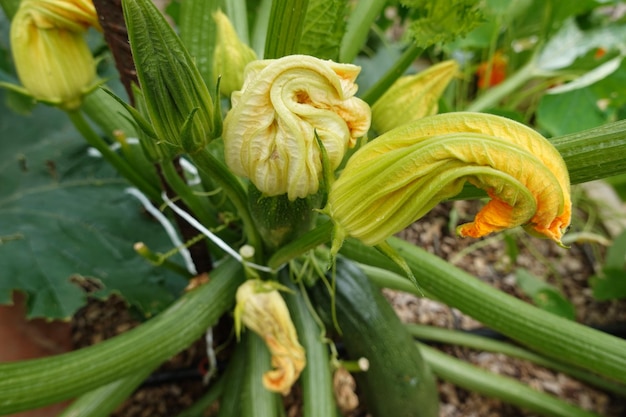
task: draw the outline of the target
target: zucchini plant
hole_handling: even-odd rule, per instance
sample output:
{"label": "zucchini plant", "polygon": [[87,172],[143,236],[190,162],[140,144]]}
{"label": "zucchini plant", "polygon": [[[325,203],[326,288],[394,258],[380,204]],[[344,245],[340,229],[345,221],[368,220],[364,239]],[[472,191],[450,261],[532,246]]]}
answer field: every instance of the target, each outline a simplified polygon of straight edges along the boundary
{"label": "zucchini plant", "polygon": [[[13,289],[30,296],[30,315],[68,319],[84,302],[84,294],[66,279],[83,275],[100,282],[99,298],[118,292],[149,318],[140,326],[105,342],[59,356],[0,364],[0,415],[72,399],[65,416],[106,416],[160,364],[199,338],[224,315],[232,316],[226,370],[215,374],[205,396],[181,415],[199,415],[216,400],[221,404],[219,416],[284,416],[283,397],[301,385],[303,417],[340,416],[331,384],[338,369],[353,371],[367,410],[373,416],[435,417],[438,411],[435,376],[548,416],[590,416],[595,415],[509,380],[480,371],[416,343],[380,292],[382,286],[430,297],[458,309],[525,346],[513,353],[547,364],[623,396],[626,383],[626,341],[551,314],[497,290],[413,244],[392,237],[446,199],[489,198],[473,221],[456,228],[459,236],[476,238],[518,226],[561,247],[573,214],[571,185],[626,172],[626,124],[617,120],[620,102],[597,123],[580,121],[578,130],[555,130],[557,96],[589,87],[621,66],[620,43],[601,45],[610,54],[587,67],[602,33],[624,29],[617,23],[596,30],[567,63],[549,60],[576,18],[599,19],[590,2],[570,7],[568,2],[401,1],[293,0],[190,0],[170,2],[166,16],[149,0],[21,0],[0,0],[10,27],[10,49],[2,49],[0,79],[7,108],[32,114],[29,119],[0,112],[3,154],[0,175],[9,179],[0,186],[0,302],[7,302]],[[517,30],[525,49],[507,62],[498,50]],[[381,31],[403,26],[405,38],[389,47]],[[467,45],[473,42],[489,52],[484,63],[471,62]],[[419,57],[438,63],[416,74],[406,74]],[[543,42],[535,44],[524,23],[539,22]],[[543,92],[555,83],[562,86],[549,97]],[[502,36],[493,19],[508,29]],[[38,138],[37,123],[48,137]]]}

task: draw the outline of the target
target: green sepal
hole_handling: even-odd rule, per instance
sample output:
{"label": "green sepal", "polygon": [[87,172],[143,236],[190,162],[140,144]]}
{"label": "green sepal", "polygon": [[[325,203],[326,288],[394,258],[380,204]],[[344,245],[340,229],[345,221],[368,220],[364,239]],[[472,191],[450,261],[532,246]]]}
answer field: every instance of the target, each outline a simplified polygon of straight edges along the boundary
{"label": "green sepal", "polygon": [[322,207],[326,206],[327,201],[329,192],[333,182],[334,182],[334,173],[325,147],[322,140],[318,136],[317,130],[315,130],[314,133],[317,144],[320,151],[321,160],[322,168],[322,176],[319,187],[319,192],[321,199],[320,206]]}
{"label": "green sepal", "polygon": [[[138,132],[139,139],[145,154],[151,162],[160,163],[166,160],[170,160],[180,152],[171,144],[156,137],[156,133],[151,133],[143,129],[139,129]],[[132,87],[138,114],[147,114],[147,111],[145,101],[143,94],[137,85],[133,84]]]}
{"label": "green sepal", "polygon": [[[108,94],[124,107],[128,112],[132,118],[131,122],[135,123],[138,129],[139,129],[148,136],[156,138],[156,134],[154,130],[148,120],[141,115],[138,110],[131,106],[120,98],[112,91],[107,88],[102,88],[102,90]],[[140,91],[134,83],[132,87],[134,96],[139,100],[139,96],[142,96],[141,89]]]}
{"label": "green sepal", "polygon": [[202,142],[194,141],[193,128],[193,120],[199,109],[196,107],[191,110],[181,127],[180,138],[180,142],[182,145],[183,150],[187,153],[194,153],[204,146]]}
{"label": "green sepal", "polygon": [[223,129],[223,120],[222,113],[220,96],[220,92],[221,76],[217,78],[215,93],[215,99],[213,113],[213,137],[217,138],[221,137]]}
{"label": "green sepal", "polygon": [[375,248],[385,255],[403,270],[409,280],[414,284],[416,288],[421,291],[420,287],[414,275],[406,261],[387,241],[385,241],[375,246]]}

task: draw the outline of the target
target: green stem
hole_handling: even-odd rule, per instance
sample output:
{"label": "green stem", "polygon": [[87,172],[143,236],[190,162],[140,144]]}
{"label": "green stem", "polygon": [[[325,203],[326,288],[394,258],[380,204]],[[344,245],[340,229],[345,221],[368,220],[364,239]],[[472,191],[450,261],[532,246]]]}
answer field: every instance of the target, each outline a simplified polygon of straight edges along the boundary
{"label": "green stem", "polygon": [[154,367],[146,367],[137,372],[98,388],[83,395],[71,403],[58,417],[107,417],[125,400],[132,394],[135,390],[149,375],[152,371]]}
{"label": "green stem", "polygon": [[276,269],[293,259],[322,244],[330,240],[330,235],[333,229],[333,224],[331,221],[327,221],[308,232],[304,234],[296,240],[284,246],[273,254],[270,258],[267,265],[272,269]]}
{"label": "green stem", "polygon": [[447,329],[431,326],[413,324],[409,324],[405,326],[411,335],[423,341],[435,342],[458,345],[482,351],[495,352],[504,354],[508,356],[529,361],[538,365],[570,375],[581,381],[626,398],[626,386],[614,383],[589,372],[547,358],[517,346],[456,330]]}
{"label": "green stem", "polygon": [[412,43],[404,52],[397,62],[368,90],[363,94],[362,99],[371,106],[386,92],[389,88],[410,66],[422,53],[423,49]]}
{"label": "green stem", "polygon": [[269,350],[262,339],[255,333],[249,331],[245,336],[244,344],[246,342],[247,354],[245,377],[243,385],[242,411],[241,415],[244,417],[275,417],[277,412],[278,396],[277,394],[268,390],[264,387],[262,382],[263,374],[270,369],[271,358]]}
{"label": "green stem", "polygon": [[[551,314],[496,289],[441,259],[407,242],[391,237],[389,241],[399,255],[404,257],[423,290],[450,306],[456,308],[493,329],[539,352],[567,363],[595,372],[622,383],[626,383],[626,342],[617,338],[585,326]],[[402,272],[396,265],[374,249],[354,240],[346,240],[340,252],[355,261],[391,270],[401,275]]]}
{"label": "green stem", "polygon": [[199,221],[204,225],[208,227],[217,227],[217,222],[215,218],[212,214],[207,200],[203,198],[199,198],[194,192],[194,191],[181,177],[177,171],[172,160],[167,159],[161,163],[162,172],[165,179],[174,192],[178,195]]}
{"label": "green stem", "polygon": [[249,44],[248,17],[246,1],[244,0],[228,0],[224,1],[226,14],[228,16],[234,27],[238,36],[244,43]]}
{"label": "green stem", "polygon": [[256,12],[256,18],[254,23],[252,40],[251,41],[251,45],[260,60],[264,58],[264,50],[268,32],[269,22],[273,0],[261,0],[258,4]]}
{"label": "green stem", "polygon": [[536,68],[534,59],[530,59],[529,62],[522,67],[510,77],[500,84],[494,87],[489,89],[470,104],[466,110],[469,111],[479,112],[496,106],[499,102],[536,76]]}
{"label": "green stem", "polygon": [[308,0],[273,0],[269,22],[264,54],[264,59],[273,59],[298,53],[298,49],[301,37],[308,6]]}
{"label": "green stem", "polygon": [[0,0],[0,6],[3,10],[8,19],[11,20],[17,11],[19,7],[20,3],[21,0]]}
{"label": "green stem", "polygon": [[[220,399],[219,412],[217,417],[237,417],[241,416],[242,402],[242,388],[245,375],[247,363],[246,357],[247,353],[247,347],[245,343],[240,342],[235,345],[233,353],[230,358],[225,372],[221,379],[225,381],[225,385]],[[191,415],[188,417],[196,417]],[[196,414],[201,416],[201,413]]]}
{"label": "green stem", "polygon": [[381,288],[386,288],[398,291],[406,292],[421,297],[426,297],[432,299],[436,299],[430,295],[425,293],[422,288],[417,287],[405,276],[389,270],[372,266],[367,264],[359,263],[358,266],[368,278],[372,282],[377,286]]}
{"label": "green stem", "polygon": [[339,58],[340,62],[350,63],[354,60],[365,43],[370,29],[375,19],[381,12],[386,4],[386,0],[362,0],[355,3],[354,8],[349,15],[346,31],[340,46],[340,54]]}
{"label": "green stem", "polygon": [[210,153],[210,151],[205,148],[194,154],[189,155],[192,160],[198,169],[205,172],[212,180],[215,184],[221,188],[235,208],[243,223],[244,229],[248,243],[255,248],[255,260],[260,263],[263,258],[263,249],[261,239],[255,227],[250,211],[247,200],[247,194],[238,178],[233,175],[226,165]]}
{"label": "green stem", "polygon": [[189,345],[199,337],[232,305],[236,289],[242,281],[244,275],[240,265],[233,259],[221,264],[212,271],[210,282],[184,295],[164,312],[138,327],[104,342],[72,352],[47,358],[0,364],[0,414],[8,414],[54,403],[78,396],[131,374],[137,373],[169,358]]}
{"label": "green stem", "polygon": [[111,150],[109,146],[91,127],[79,111],[71,111],[66,113],[74,125],[88,143],[100,152],[104,159],[109,163],[124,177],[149,198],[153,201],[160,201],[160,193],[156,186],[149,183],[140,175],[121,157],[115,152]]}
{"label": "green stem", "polygon": [[473,392],[500,399],[503,401],[540,414],[544,416],[555,417],[600,417],[599,415],[581,409],[544,393],[539,392],[513,379],[488,372],[475,366],[468,364],[427,346],[419,344],[420,351],[433,372],[440,378]]}
{"label": "green stem", "polygon": [[285,269],[280,275],[280,282],[293,291],[293,294],[285,294],[284,298],[289,310],[300,341],[306,352],[306,361],[307,365],[304,369],[300,378],[303,394],[303,417],[336,417],[336,403],[333,393],[331,366],[328,346],[323,340],[323,330],[315,320],[305,300],[304,295],[289,278],[288,273]]}
{"label": "green stem", "polygon": [[[220,0],[186,0],[181,2],[180,13],[180,36],[190,55],[194,57],[195,63],[201,75],[207,86],[211,86],[214,82],[213,67],[213,57],[215,48],[216,32],[216,26],[212,14],[219,8]],[[218,96],[215,100],[219,100]]]}
{"label": "green stem", "polygon": [[565,160],[570,176],[571,182],[575,184],[616,175],[626,172],[626,121],[618,121],[580,132],[554,138],[550,140],[559,151]]}

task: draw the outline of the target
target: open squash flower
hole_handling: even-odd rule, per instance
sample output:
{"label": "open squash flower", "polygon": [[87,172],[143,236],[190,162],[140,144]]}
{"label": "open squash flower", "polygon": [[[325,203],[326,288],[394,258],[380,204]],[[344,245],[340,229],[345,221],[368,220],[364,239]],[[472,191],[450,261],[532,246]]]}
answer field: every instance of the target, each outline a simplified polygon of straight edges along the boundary
{"label": "open squash flower", "polygon": [[347,235],[355,237],[370,245],[376,245],[421,217],[441,201],[456,196],[466,181],[488,192],[491,199],[476,216],[473,222],[459,226],[456,232],[462,236],[479,237],[508,228],[524,226],[534,234],[549,238],[561,244],[562,234],[570,223],[571,209],[569,176],[564,161],[550,142],[533,130],[519,123],[494,115],[460,112],[427,117],[390,131],[364,146],[352,156],[338,179],[331,188],[327,210],[336,224],[336,245]]}
{"label": "open squash flower", "polygon": [[417,74],[400,77],[372,107],[372,127],[380,134],[406,123],[436,114],[438,110],[439,99],[454,76],[458,73],[459,67],[456,61],[449,60],[434,65]]}
{"label": "open squash flower", "polygon": [[78,108],[82,102],[82,97],[96,86],[96,64],[84,37],[84,32],[91,26],[100,29],[92,2],[84,0],[24,0],[13,19],[11,27],[11,45],[16,69],[23,88],[3,84],[7,87],[31,96],[37,100],[71,110]]}
{"label": "open squash flower", "polygon": [[237,304],[235,310],[235,320],[238,332],[242,323],[261,337],[265,342],[270,352],[273,369],[265,373],[263,377],[263,383],[267,390],[287,395],[306,365],[305,351],[298,341],[297,334],[286,305],[277,288],[282,288],[280,284],[253,279],[247,281],[238,288],[236,295]]}
{"label": "open squash flower", "polygon": [[225,161],[234,173],[250,179],[257,188],[268,197],[287,194],[290,201],[317,193],[322,170],[321,153],[315,137],[316,133],[327,152],[330,165],[333,169],[339,165],[347,149],[355,144],[357,138],[366,135],[370,125],[370,110],[367,104],[354,96],[357,90],[355,80],[360,71],[359,67],[348,64],[341,64],[304,55],[293,55],[274,60],[253,61],[245,68],[243,89],[232,94],[232,107],[224,122]]}

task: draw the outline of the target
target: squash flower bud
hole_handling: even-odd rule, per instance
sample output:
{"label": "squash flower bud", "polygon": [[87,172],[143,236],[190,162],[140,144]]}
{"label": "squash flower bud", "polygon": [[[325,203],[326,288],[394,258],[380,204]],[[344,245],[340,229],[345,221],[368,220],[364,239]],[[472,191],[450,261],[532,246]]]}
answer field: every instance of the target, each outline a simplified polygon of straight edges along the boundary
{"label": "squash flower bud", "polygon": [[354,96],[358,87],[354,82],[361,68],[350,64],[341,64],[303,55],[293,55],[274,60],[253,61],[245,68],[243,89],[232,94],[233,105],[224,122],[225,161],[235,174],[248,178],[266,196],[288,195],[290,201],[317,193],[322,170],[321,153],[314,135],[319,137],[327,153],[330,167],[334,169],[338,167],[347,149],[354,146],[357,138],[366,135],[370,124],[370,110],[367,104]]}
{"label": "squash flower bud", "polygon": [[352,156],[338,179],[331,188],[327,209],[336,224],[335,246],[347,235],[355,237],[370,245],[378,244],[423,216],[438,203],[459,193],[466,181],[486,191],[491,199],[476,216],[473,222],[459,226],[456,232],[462,236],[479,237],[508,228],[523,225],[534,234],[549,238],[561,244],[562,234],[570,223],[571,209],[569,176],[563,159],[550,142],[533,130],[516,122],[497,116],[475,113],[449,113],[424,118],[388,132],[364,146]]}
{"label": "squash flower bud", "polygon": [[21,4],[12,22],[10,37],[14,60],[17,72],[24,89],[19,91],[43,102],[58,106],[66,110],[74,110],[81,106],[83,96],[96,86],[96,64],[83,35],[89,25],[99,28],[95,11],[91,2],[81,1],[47,1],[25,0]]}
{"label": "squash flower bud", "polygon": [[438,101],[451,80],[458,72],[459,67],[456,61],[450,60],[436,64],[417,74],[400,77],[372,107],[372,127],[380,134],[406,123],[438,113]]}
{"label": "squash flower bud", "polygon": [[165,143],[178,152],[194,153],[205,147],[208,142],[220,134],[221,126],[221,114],[214,109],[210,94],[193,59],[180,40],[161,13],[150,0],[122,1],[124,15],[128,29],[130,46],[150,123],[158,143]]}
{"label": "squash flower bud", "polygon": [[238,288],[236,295],[235,321],[238,327],[242,323],[261,337],[265,342],[270,352],[273,369],[265,373],[263,377],[263,383],[267,390],[287,395],[306,364],[305,352],[298,340],[296,332],[287,307],[277,288],[283,288],[280,284],[253,279],[247,281]]}
{"label": "squash flower bud", "polygon": [[227,16],[219,10],[212,15],[217,27],[216,49],[215,47],[213,66],[214,84],[216,84],[218,77],[221,77],[220,82],[220,93],[228,97],[236,90],[240,90],[243,84],[243,76],[245,67],[248,63],[257,59],[255,52],[247,45],[241,41]]}

